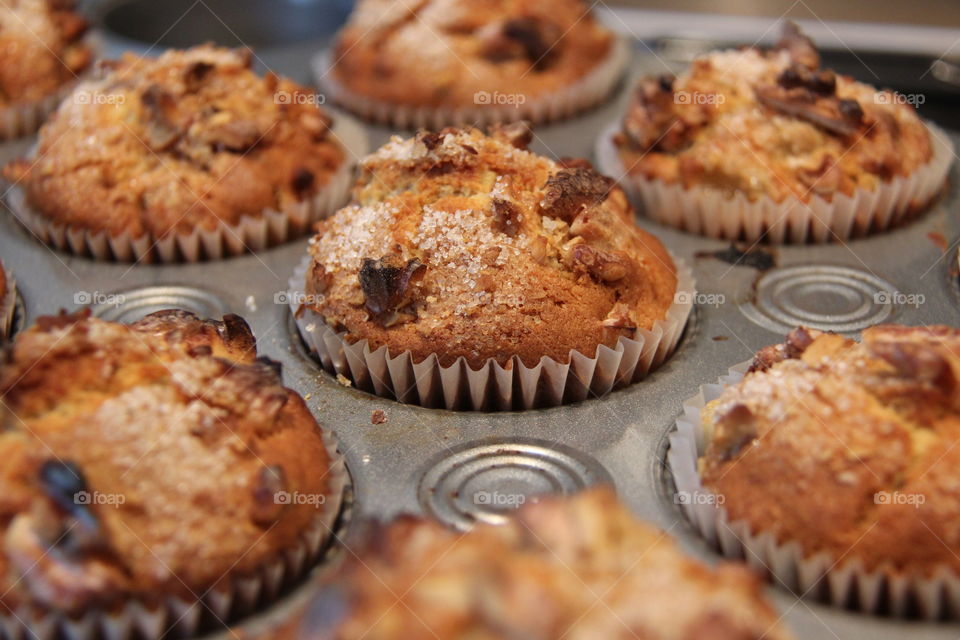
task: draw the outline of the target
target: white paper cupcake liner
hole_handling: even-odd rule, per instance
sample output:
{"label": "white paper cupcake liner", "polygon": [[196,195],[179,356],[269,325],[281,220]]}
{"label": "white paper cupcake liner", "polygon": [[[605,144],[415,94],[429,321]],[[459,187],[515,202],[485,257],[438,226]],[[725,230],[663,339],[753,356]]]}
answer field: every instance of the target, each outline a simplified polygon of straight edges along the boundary
{"label": "white paper cupcake liner", "polygon": [[616,38],[609,54],[598,66],[573,84],[548,95],[526,98],[523,104],[495,104],[497,93],[494,86],[492,91],[479,91],[475,97],[477,104],[458,108],[450,107],[415,106],[399,105],[370,98],[353,92],[336,80],[332,67],[330,50],[323,51],[314,57],[312,64],[316,81],[329,99],[370,121],[405,129],[437,129],[453,125],[471,125],[482,127],[492,124],[527,120],[534,124],[566,118],[600,103],[608,97],[622,76],[630,54],[630,46],[624,38]]}
{"label": "white paper cupcake liner", "polygon": [[640,212],[661,223],[712,238],[777,243],[795,243],[840,241],[893,227],[918,213],[933,202],[943,189],[954,156],[952,143],[946,133],[931,123],[926,122],[933,146],[933,156],[929,162],[908,176],[881,183],[875,190],[859,189],[850,196],[837,193],[830,201],[814,193],[806,203],[792,197],[780,203],[766,196],[751,202],[742,192],[730,197],[720,190],[701,186],[685,188],[681,185],[629,174],[612,139],[621,127],[618,122],[604,130],[596,144],[596,160],[601,172],[618,179]]}
{"label": "white paper cupcake liner", "polygon": [[313,522],[301,535],[297,545],[287,549],[249,576],[229,576],[208,590],[198,589],[199,600],[172,596],[150,603],[132,600],[114,611],[89,610],[79,617],[66,617],[59,613],[51,613],[36,607],[23,606],[11,614],[0,614],[0,637],[11,640],[146,640],[196,637],[209,617],[220,626],[246,616],[276,601],[284,588],[307,577],[309,571],[321,557],[321,551],[331,538],[343,501],[344,494],[350,482],[344,459],[332,434],[324,430],[323,439],[330,456],[330,466],[328,471],[329,489],[325,500]]}
{"label": "white paper cupcake liner", "polygon": [[107,261],[152,263],[195,262],[202,260],[216,260],[249,252],[258,252],[303,235],[309,231],[312,224],[339,209],[347,200],[352,186],[356,161],[368,152],[366,133],[356,121],[337,114],[332,136],[345,148],[345,159],[313,198],[279,210],[267,209],[258,216],[244,216],[236,225],[221,221],[211,230],[195,228],[188,233],[174,233],[161,238],[148,234],[138,237],[126,233],[114,236],[105,231],[95,232],[54,221],[29,206],[23,189],[15,185],[8,190],[6,200],[8,206],[17,219],[42,242],[68,252]]}
{"label": "white paper cupcake liner", "polygon": [[709,443],[701,425],[701,412],[706,405],[720,396],[725,388],[738,383],[750,368],[751,361],[734,366],[715,384],[701,386],[700,393],[683,403],[683,411],[669,437],[668,463],[676,485],[678,500],[685,514],[706,541],[728,557],[742,559],[776,583],[802,596],[830,603],[835,606],[870,613],[884,613],[898,617],[917,616],[930,620],[960,617],[960,576],[945,567],[930,576],[910,576],[890,565],[882,565],[868,572],[859,559],[837,559],[825,552],[806,557],[796,541],[778,542],[772,534],[752,531],[746,521],[732,521],[723,505],[724,500],[702,485],[698,470],[698,459],[704,454]]}
{"label": "white paper cupcake liner", "polygon": [[13,273],[0,260],[0,266],[5,277],[6,283],[6,293],[0,300],[0,345],[12,332],[17,300],[16,282]]}
{"label": "white paper cupcake liner", "polygon": [[672,256],[677,270],[677,294],[665,317],[648,330],[638,329],[633,338],[621,337],[614,349],[600,344],[592,357],[571,349],[568,364],[544,356],[534,367],[528,367],[516,355],[504,367],[491,358],[479,370],[473,370],[462,356],[450,366],[441,366],[436,353],[417,363],[408,350],[393,357],[386,346],[371,350],[367,341],[348,343],[345,332],[335,332],[319,314],[299,304],[304,298],[304,278],[311,259],[308,255],[299,266],[290,282],[288,298],[300,335],[328,373],[345,376],[357,388],[406,403],[437,408],[486,411],[499,410],[523,410],[579,402],[593,396],[599,397],[640,380],[665,360],[675,349],[692,309],[696,291],[692,270],[682,261]]}
{"label": "white paper cupcake liner", "polygon": [[62,100],[70,91],[74,85],[71,83],[56,92],[45,97],[38,101],[24,104],[11,105],[0,109],[0,140],[6,140],[29,136],[36,132],[45,121],[50,114],[54,112]]}

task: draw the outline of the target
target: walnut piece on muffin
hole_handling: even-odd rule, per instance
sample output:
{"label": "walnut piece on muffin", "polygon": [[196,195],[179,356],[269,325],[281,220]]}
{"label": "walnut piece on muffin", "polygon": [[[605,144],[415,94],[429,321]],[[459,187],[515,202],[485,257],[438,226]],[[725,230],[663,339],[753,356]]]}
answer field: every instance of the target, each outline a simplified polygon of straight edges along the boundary
{"label": "walnut piece on muffin", "polygon": [[0,7],[0,108],[38,102],[72,82],[90,65],[93,59],[92,50],[83,40],[88,28],[86,20],[75,11],[75,3],[71,0],[6,0]]}
{"label": "walnut piece on muffin", "polygon": [[114,62],[102,64],[100,78],[81,84],[41,130],[36,156],[15,161],[6,167],[5,175],[23,186],[28,207],[45,218],[75,230],[138,238],[148,235],[156,239],[196,230],[212,231],[222,223],[237,226],[245,216],[261,220],[267,210],[285,211],[303,204],[323,189],[346,160],[344,150],[330,133],[331,118],[316,106],[308,89],[272,74],[261,77],[252,72],[250,51],[205,47],[168,51],[155,60],[126,55]]}
{"label": "walnut piece on muffin", "polygon": [[[324,587],[295,624],[290,624],[267,637],[302,640],[368,637],[372,640],[446,638],[643,638],[647,640],[790,638],[773,609],[764,600],[758,579],[745,568],[726,563],[713,570],[684,556],[669,536],[637,520],[607,487],[590,489],[570,498],[552,497],[522,507],[504,526],[480,525],[465,535],[447,529],[437,522],[403,515],[387,525],[373,525],[362,547]],[[397,594],[403,594],[403,606],[397,606]],[[602,594],[603,606],[597,606],[598,594]]]}
{"label": "walnut piece on muffin", "polygon": [[870,189],[897,176],[908,176],[933,158],[933,146],[929,132],[912,106],[891,91],[879,90],[821,67],[819,54],[809,39],[789,23],[777,45],[767,51],[752,47],[710,53],[696,58],[689,69],[678,76],[648,77],[640,81],[614,140],[627,173],[686,187],[699,186],[716,189],[728,195],[744,193],[751,201],[766,195],[778,203],[791,196],[806,201],[816,194],[829,200],[836,194],[850,195],[857,189]]}
{"label": "walnut piece on muffin", "polygon": [[409,3],[386,0],[360,0],[345,27],[338,34],[332,52],[333,65],[329,74],[352,93],[387,104],[415,107],[447,107],[452,109],[495,104],[499,98],[512,99],[518,107],[571,86],[592,72],[613,53],[617,37],[594,18],[590,5],[582,0],[494,0],[483,2],[464,0],[419,0]]}
{"label": "walnut piece on muffin", "polygon": [[837,559],[861,561],[868,571],[885,565],[902,574],[927,577],[940,567],[960,572],[960,500],[958,496],[960,453],[954,446],[960,433],[960,407],[957,384],[960,374],[960,330],[943,326],[923,327],[883,325],[864,330],[859,343],[838,335],[800,328],[792,332],[785,343],[759,351],[751,372],[705,408],[701,418],[710,443],[699,464],[704,485],[720,495],[732,521],[745,521],[754,532],[769,532],[781,543],[797,542],[807,557],[824,551]]}
{"label": "walnut piece on muffin", "polygon": [[3,533],[0,557],[0,607],[15,612],[24,606],[73,615],[93,608],[110,609],[131,602],[164,602],[168,596],[190,600],[237,577],[251,577],[286,550],[294,550],[320,513],[316,504],[278,502],[277,492],[328,495],[330,459],[317,425],[300,396],[282,386],[277,363],[257,358],[252,334],[241,318],[228,316],[223,322],[203,321],[186,312],[160,312],[128,327],[77,314],[38,318],[37,325],[19,334],[7,351],[0,372],[3,413],[0,449],[5,462],[0,478],[0,523]]}
{"label": "walnut piece on muffin", "polygon": [[636,226],[624,192],[584,161],[555,162],[525,150],[530,134],[523,124],[495,128],[490,136],[471,128],[426,132],[405,140],[397,137],[363,161],[353,203],[322,223],[308,250],[313,258],[305,276],[306,307],[321,315],[331,327],[347,330],[347,341],[368,341],[372,350],[386,345],[393,355],[409,350],[417,363],[435,353],[444,367],[463,357],[474,369],[493,359],[503,365],[516,356],[529,367],[545,356],[567,363],[571,349],[593,356],[599,345],[615,346],[620,337],[630,337],[662,320],[673,303],[677,285],[676,269],[667,251],[657,239]]}

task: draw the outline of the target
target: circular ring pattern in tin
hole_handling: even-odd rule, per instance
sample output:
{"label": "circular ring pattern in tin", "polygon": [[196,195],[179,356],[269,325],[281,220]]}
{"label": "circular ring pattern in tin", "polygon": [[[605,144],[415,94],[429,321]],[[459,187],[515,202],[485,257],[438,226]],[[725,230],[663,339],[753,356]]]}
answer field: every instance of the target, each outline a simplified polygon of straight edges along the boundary
{"label": "circular ring pattern in tin", "polygon": [[785,333],[800,325],[841,333],[857,332],[872,325],[890,320],[896,311],[901,294],[894,285],[868,272],[851,267],[834,265],[798,265],[776,269],[767,273],[757,282],[755,295],[752,301],[739,305],[743,314],[754,323],[778,333]]}
{"label": "circular ring pattern in tin", "polygon": [[529,440],[479,442],[456,450],[432,466],[421,479],[418,493],[420,502],[426,512],[440,520],[461,530],[467,529],[478,522],[502,524],[510,512],[539,495],[550,494],[571,494],[597,483],[613,483],[610,475],[596,460],[583,453],[558,444]]}
{"label": "circular ring pattern in tin", "polygon": [[221,318],[226,311],[226,307],[218,297],[206,291],[192,287],[164,285],[140,288],[112,294],[91,293],[81,292],[78,302],[91,305],[92,314],[104,320],[125,323],[135,322],[154,312],[170,309],[180,309],[192,312],[202,318]]}

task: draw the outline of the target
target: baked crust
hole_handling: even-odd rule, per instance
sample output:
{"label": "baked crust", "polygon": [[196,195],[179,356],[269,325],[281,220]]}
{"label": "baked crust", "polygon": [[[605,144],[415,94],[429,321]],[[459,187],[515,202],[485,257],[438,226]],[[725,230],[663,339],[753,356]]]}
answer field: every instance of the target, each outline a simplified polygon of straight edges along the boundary
{"label": "baked crust", "polygon": [[594,70],[613,49],[616,36],[596,21],[588,4],[580,0],[492,0],[480,3],[464,0],[416,0],[407,4],[383,0],[361,0],[333,46],[333,77],[352,92],[376,100],[399,105],[441,107],[475,107],[477,92],[498,93],[507,96],[524,96],[528,101],[570,86]]}
{"label": "baked crust", "polygon": [[90,65],[93,59],[92,50],[83,40],[88,28],[86,20],[75,11],[75,3],[71,0],[6,0],[0,7],[0,107],[23,105],[37,102],[72,82]]}
{"label": "baked crust", "polygon": [[[229,578],[251,574],[285,549],[292,548],[319,513],[317,504],[279,504],[274,495],[279,491],[326,495],[329,458],[316,423],[299,395],[281,385],[278,364],[255,358],[252,333],[236,316],[222,322],[202,321],[190,314],[161,312],[129,327],[77,314],[40,318],[34,327],[16,336],[0,369],[0,388],[4,406],[0,453],[5,461],[0,474],[0,526],[3,532],[0,571],[0,606],[13,610],[24,603],[74,614],[91,607],[119,606],[130,598],[151,602],[172,594],[189,599]],[[76,498],[78,491],[94,497],[84,502]]]}
{"label": "baked crust", "polygon": [[790,196],[807,202],[814,194],[830,200],[836,194],[851,195],[857,189],[870,189],[897,176],[908,176],[933,158],[931,136],[912,106],[890,91],[880,90],[822,68],[816,48],[794,26],[788,25],[779,43],[771,49],[746,48],[715,52],[696,58],[689,69],[679,76],[646,77],[637,86],[615,140],[622,160],[629,173],[670,183],[713,188],[731,195],[743,192],[751,201],[766,195],[779,203]]}
{"label": "baked crust", "polygon": [[212,230],[221,222],[235,226],[245,216],[260,218],[265,210],[286,210],[315,196],[346,159],[344,151],[330,134],[331,118],[313,103],[314,94],[304,87],[270,74],[261,79],[250,68],[251,53],[203,46],[183,51],[169,51],[153,61],[128,55],[101,67],[101,78],[81,84],[42,129],[35,158],[17,160],[6,167],[4,175],[22,185],[29,206],[50,220],[86,230],[141,238],[145,233],[161,239],[171,233],[188,233],[196,228]]}
{"label": "baked crust", "polygon": [[[372,640],[446,638],[626,638],[696,640],[710,638],[737,640],[762,637],[780,640],[789,637],[772,608],[763,600],[759,580],[745,569],[727,563],[714,570],[685,557],[668,536],[636,520],[608,488],[594,488],[572,498],[550,498],[525,506],[504,526],[480,525],[466,535],[452,532],[436,522],[405,516],[368,532],[365,544],[327,583],[301,620],[299,629],[287,627],[270,637],[327,640],[366,637]],[[596,606],[601,593],[604,606]]]}
{"label": "baked crust", "polygon": [[796,541],[808,556],[823,551],[843,560],[860,560],[868,570],[887,563],[900,572],[928,575],[938,567],[960,570],[960,496],[957,477],[960,455],[954,446],[960,433],[960,404],[956,384],[960,374],[960,330],[944,326],[920,327],[881,325],[863,331],[860,343],[835,335],[799,329],[792,333],[785,344],[760,351],[752,372],[706,407],[702,421],[711,443],[700,463],[704,485],[724,496],[724,506],[733,520],[745,520],[754,531],[770,532],[781,542]]}
{"label": "baked crust", "polygon": [[633,336],[637,327],[649,329],[666,314],[674,299],[677,283],[674,264],[660,241],[636,226],[627,199],[613,181],[596,173],[585,161],[571,161],[567,168],[524,149],[527,130],[521,125],[494,128],[492,136],[471,128],[425,133],[404,141],[398,137],[364,160],[353,203],[322,223],[308,250],[313,259],[306,275],[306,306],[320,314],[334,327],[346,329],[348,341],[368,340],[373,350],[385,344],[394,355],[409,350],[417,362],[436,352],[444,366],[463,356],[474,369],[492,358],[503,364],[516,354],[529,367],[545,356],[566,363],[571,349],[592,355],[599,344],[614,346],[620,336]]}

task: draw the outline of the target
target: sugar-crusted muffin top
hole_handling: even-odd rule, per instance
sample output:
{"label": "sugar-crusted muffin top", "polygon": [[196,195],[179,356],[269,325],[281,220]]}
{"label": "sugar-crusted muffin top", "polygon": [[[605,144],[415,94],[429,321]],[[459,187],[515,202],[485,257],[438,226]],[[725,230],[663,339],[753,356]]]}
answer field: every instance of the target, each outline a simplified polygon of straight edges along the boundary
{"label": "sugar-crusted muffin top", "polygon": [[960,455],[955,446],[960,434],[960,407],[957,384],[960,374],[960,330],[943,326],[923,327],[884,325],[864,330],[859,343],[838,335],[797,328],[784,343],[759,351],[752,371],[739,383],[725,390],[703,413],[703,426],[711,442],[700,464],[704,484],[725,497],[724,506],[734,520],[744,520],[756,531],[771,531],[780,542],[796,541],[809,556],[824,550],[838,558],[861,560],[869,569],[887,563],[910,574],[928,574],[940,565],[960,571],[958,526],[960,510],[956,487],[960,486]]}
{"label": "sugar-crusted muffin top", "polygon": [[30,206],[53,220],[92,231],[161,237],[174,232],[188,232],[194,228],[213,229],[221,221],[235,225],[244,216],[259,217],[265,209],[283,209],[313,197],[345,160],[345,152],[330,132],[331,120],[306,88],[274,75],[258,76],[250,69],[250,52],[202,46],[183,51],[170,51],[153,60],[128,55],[102,67],[101,78],[80,84],[41,131],[36,156],[8,164],[6,175],[21,182]]}
{"label": "sugar-crusted muffin top", "polygon": [[487,135],[475,129],[452,129],[393,140],[363,161],[353,203],[322,223],[308,250],[313,258],[306,275],[306,304],[338,329],[346,329],[350,341],[368,340],[373,349],[386,344],[394,354],[408,349],[418,361],[436,352],[445,365],[461,356],[476,367],[493,358],[503,363],[517,354],[529,367],[544,355],[565,362],[571,349],[592,355],[600,344],[612,345],[663,318],[674,299],[677,281],[672,260],[659,241],[633,224],[632,211],[622,191],[583,161],[569,161],[566,166],[525,150],[530,130],[515,124]]}
{"label": "sugar-crusted muffin top", "polygon": [[[745,569],[728,564],[713,570],[685,557],[667,535],[636,520],[608,488],[594,488],[571,498],[546,498],[523,507],[505,526],[480,525],[465,535],[451,531],[436,522],[406,516],[368,532],[365,544],[321,591],[298,625],[272,637],[302,640],[368,637],[374,640],[445,638],[628,638],[693,640],[707,637],[728,640],[762,637],[777,639],[790,637],[762,596],[759,581]],[[403,594],[403,606],[397,606],[397,594]],[[602,594],[603,606],[597,606],[598,594]]]}
{"label": "sugar-crusted muffin top", "polygon": [[3,402],[0,454],[5,461],[0,476],[0,594],[0,605],[13,609],[24,603],[73,613],[132,597],[141,599],[204,592],[226,577],[248,575],[285,548],[290,548],[319,513],[313,504],[278,504],[277,491],[325,494],[328,457],[318,427],[300,397],[282,385],[277,364],[257,358],[253,337],[243,320],[229,316],[222,322],[202,321],[188,313],[161,312],[129,327],[78,315],[40,318],[36,326],[18,335],[0,368],[0,392]]}
{"label": "sugar-crusted muffin top", "polygon": [[6,0],[0,7],[0,107],[36,102],[55,93],[62,87],[72,81],[92,63],[93,53],[83,39],[88,27],[86,20],[75,11],[75,3],[71,0]]}
{"label": "sugar-crusted muffin top", "polygon": [[346,26],[339,33],[332,53],[334,78],[358,94],[394,104],[437,106],[475,106],[475,94],[482,91],[531,99],[567,87],[593,70],[612,51],[615,36],[593,17],[589,4],[580,0],[491,0],[483,3],[466,0],[416,0],[408,3],[389,0],[360,0]]}
{"label": "sugar-crusted muffin top", "polygon": [[790,196],[806,201],[815,194],[829,199],[836,193],[851,195],[856,188],[872,189],[881,182],[912,173],[933,158],[930,134],[904,96],[876,89],[821,67],[819,54],[811,42],[789,23],[779,43],[771,49],[748,48],[710,53],[696,58],[689,69],[678,76],[645,77],[636,89],[615,140],[628,173],[673,183],[714,188],[730,194],[743,193],[752,199],[766,195],[779,202]]}

